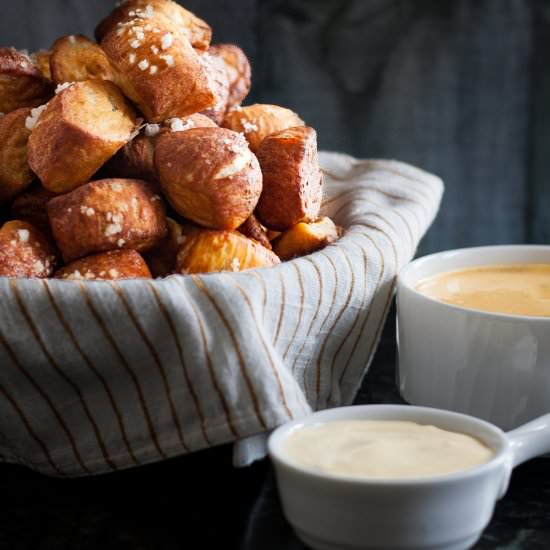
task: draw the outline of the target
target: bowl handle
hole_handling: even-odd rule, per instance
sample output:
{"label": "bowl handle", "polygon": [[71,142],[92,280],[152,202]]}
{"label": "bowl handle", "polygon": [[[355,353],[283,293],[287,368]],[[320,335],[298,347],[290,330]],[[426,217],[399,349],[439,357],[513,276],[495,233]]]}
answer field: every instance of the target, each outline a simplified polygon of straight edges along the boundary
{"label": "bowl handle", "polygon": [[505,433],[510,443],[513,456],[513,467],[533,458],[550,452],[550,414],[546,414],[513,430]]}

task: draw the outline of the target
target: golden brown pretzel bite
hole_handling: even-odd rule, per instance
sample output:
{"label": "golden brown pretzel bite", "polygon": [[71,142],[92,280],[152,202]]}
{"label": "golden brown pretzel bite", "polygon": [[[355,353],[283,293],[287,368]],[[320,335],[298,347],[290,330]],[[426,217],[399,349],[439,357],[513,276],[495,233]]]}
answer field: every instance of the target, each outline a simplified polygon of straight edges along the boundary
{"label": "golden brown pretzel bite", "polygon": [[98,80],[90,80],[71,85],[53,98],[42,112],[26,126],[33,128],[28,145],[28,158],[31,168],[38,176],[47,189],[56,193],[65,193],[88,181],[93,174],[128,141],[132,138],[137,122],[133,111],[118,88],[110,82]]}
{"label": "golden brown pretzel bite", "polygon": [[6,203],[15,197],[31,183],[34,177],[27,160],[27,145],[30,131],[26,126],[26,121],[31,112],[31,108],[19,108],[0,118],[0,204]]}
{"label": "golden brown pretzel bite", "polygon": [[29,223],[17,220],[5,223],[0,229],[0,276],[13,277],[45,278],[52,274],[55,265],[55,251],[44,235]]}
{"label": "golden brown pretzel bite", "polygon": [[159,136],[155,150],[155,163],[162,188],[173,208],[182,216],[206,227],[221,229],[236,229],[250,216],[256,205],[262,189],[262,176],[257,159],[250,151],[245,140],[241,135],[226,129],[216,128],[196,128],[184,132],[166,133]]}
{"label": "golden brown pretzel bite", "polygon": [[172,131],[184,131],[192,128],[205,127],[218,127],[211,119],[204,115],[197,113],[181,119],[170,119],[163,124],[147,124],[139,135],[119,150],[115,156],[106,163],[100,173],[106,177],[116,177],[141,179],[153,183],[158,183],[158,178],[154,162],[154,149],[157,137],[162,133]]}
{"label": "golden brown pretzel bite", "polygon": [[258,151],[258,159],[260,163],[264,180],[263,190],[256,211],[257,218],[266,226],[272,229],[283,230],[301,221],[312,221],[318,218],[322,196],[322,175],[318,162],[316,132],[311,127],[298,126],[267,136],[262,142]]}
{"label": "golden brown pretzel bite", "polygon": [[176,263],[176,272],[183,274],[228,271],[241,271],[252,268],[272,266],[281,262],[274,253],[255,241],[249,239],[237,231],[216,231],[199,229],[191,232],[185,236],[178,252]]}
{"label": "golden brown pretzel bite", "polygon": [[193,48],[186,37],[176,32],[158,16],[151,18],[137,16],[126,20],[106,34],[100,44],[117,72],[117,83],[123,91],[138,107],[149,122],[160,122],[169,118],[185,116],[201,111],[214,105],[217,101],[209,69],[198,53]]}
{"label": "golden brown pretzel bite", "polygon": [[167,232],[164,208],[160,197],[153,192],[150,185],[139,180],[105,179],[95,181],[80,187],[70,193],[52,199],[47,206],[52,233],[65,261],[70,261],[93,253],[116,249],[132,249],[143,251],[151,248],[163,239]]}
{"label": "golden brown pretzel bite", "polygon": [[184,234],[190,230],[186,230],[182,225],[170,218],[167,218],[168,233],[164,239],[156,246],[150,250],[144,253],[144,257],[154,277],[164,277],[169,275],[174,272],[177,252],[184,239]]}
{"label": "golden brown pretzel bite", "polygon": [[120,5],[108,16],[99,23],[95,30],[96,41],[101,42],[106,35],[120,23],[133,16],[141,14],[150,18],[155,18],[159,17],[175,31],[181,33],[191,44],[195,49],[204,50],[209,47],[212,31],[208,24],[175,2],[168,0],[131,0]]}
{"label": "golden brown pretzel bite", "polygon": [[223,60],[227,72],[229,83],[229,91],[228,106],[232,107],[241,103],[247,96],[250,90],[251,84],[251,67],[248,59],[242,49],[233,44],[217,44],[211,46],[209,50],[210,54]]}
{"label": "golden brown pretzel bite", "polygon": [[271,243],[268,237],[266,229],[262,226],[256,217],[252,214],[237,230],[249,238],[254,240],[258,242],[270,250],[272,249]]}
{"label": "golden brown pretzel bite", "polygon": [[52,79],[57,85],[68,82],[78,82],[93,79],[98,79],[115,81],[115,74],[105,53],[98,45],[82,35],[71,35],[59,38],[53,45],[51,54],[50,63]]}
{"label": "golden brown pretzel bite", "polygon": [[39,51],[32,53],[30,57],[33,62],[35,66],[42,75],[46,80],[51,81],[52,79],[50,64],[51,51],[47,50],[39,50]]}
{"label": "golden brown pretzel bite", "polygon": [[223,126],[238,132],[244,133],[248,141],[253,152],[257,151],[263,139],[270,134],[292,127],[304,125],[304,122],[299,118],[297,114],[290,110],[276,105],[255,104],[248,106],[234,108],[227,113],[223,122]]}
{"label": "golden brown pretzel bite", "polygon": [[202,59],[209,73],[209,77],[213,85],[213,89],[216,97],[216,104],[207,110],[202,111],[203,114],[210,118],[218,125],[222,123],[228,107],[229,91],[229,83],[227,71],[223,60],[206,53],[202,55]]}
{"label": "golden brown pretzel bite", "polygon": [[84,280],[110,280],[144,278],[151,278],[151,274],[145,262],[140,254],[134,250],[115,250],[88,256],[74,261],[57,271],[54,275],[55,278],[61,279]]}
{"label": "golden brown pretzel bite", "polygon": [[320,249],[334,241],[339,237],[339,229],[329,217],[323,217],[315,222],[309,223],[300,222],[281,234],[277,239],[273,241],[273,250],[284,262],[295,257],[306,255]]}
{"label": "golden brown pretzel bite", "polygon": [[23,54],[12,48],[0,48],[0,112],[5,114],[21,107],[34,107],[46,103],[53,93],[52,84],[47,82],[28,56]]}
{"label": "golden brown pretzel bite", "polygon": [[46,205],[56,195],[42,187],[39,183],[34,183],[23,192],[11,203],[10,211],[13,219],[23,220],[30,223],[43,233],[49,237],[51,233],[47,212]]}

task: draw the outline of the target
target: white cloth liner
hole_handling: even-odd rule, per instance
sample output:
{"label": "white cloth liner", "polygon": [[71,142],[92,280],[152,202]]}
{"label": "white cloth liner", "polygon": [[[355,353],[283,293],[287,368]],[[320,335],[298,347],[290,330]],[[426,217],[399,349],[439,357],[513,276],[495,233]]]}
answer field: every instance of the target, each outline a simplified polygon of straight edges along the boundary
{"label": "white cloth liner", "polygon": [[265,454],[266,433],[288,420],[309,414],[313,410],[351,403],[372,358],[391,301],[396,272],[411,259],[419,241],[436,214],[444,186],[439,178],[396,161],[359,160],[337,153],[321,153],[321,163],[326,176],[323,212],[345,228],[345,235],[334,244],[314,254],[267,269],[195,276],[172,276],[162,280],[146,281],[91,282],[0,279],[0,455],[4,461],[22,463],[48,475],[73,476],[110,472],[234,441],[234,464],[245,465]]}

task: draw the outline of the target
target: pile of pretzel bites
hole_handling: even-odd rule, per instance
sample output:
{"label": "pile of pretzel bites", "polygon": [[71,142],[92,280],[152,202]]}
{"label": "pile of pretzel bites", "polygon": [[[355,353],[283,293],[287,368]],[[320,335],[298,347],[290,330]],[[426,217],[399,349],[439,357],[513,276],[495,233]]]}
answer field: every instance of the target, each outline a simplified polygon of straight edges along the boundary
{"label": "pile of pretzel bites", "polygon": [[211,44],[211,28],[202,20],[171,0],[129,0],[117,8],[96,27],[96,42],[82,36],[63,36],[48,50],[29,55],[11,48],[0,48],[0,276],[95,280],[160,277],[177,274],[243,270],[273,265],[317,250],[338,238],[339,230],[329,218],[319,216],[322,193],[322,174],[318,164],[316,132],[289,109],[267,104],[242,105],[251,86],[251,67],[241,48],[231,44]]}

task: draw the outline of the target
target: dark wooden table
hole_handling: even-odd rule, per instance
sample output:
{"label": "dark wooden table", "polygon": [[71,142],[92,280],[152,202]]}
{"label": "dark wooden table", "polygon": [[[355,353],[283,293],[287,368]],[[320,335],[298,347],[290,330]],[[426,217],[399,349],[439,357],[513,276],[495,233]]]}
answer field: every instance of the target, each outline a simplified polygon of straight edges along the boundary
{"label": "dark wooden table", "polygon": [[[282,515],[270,464],[265,460],[243,470],[234,470],[231,465],[231,447],[229,445],[158,464],[93,478],[62,480],[45,477],[18,466],[0,465],[1,510],[0,519],[0,550],[90,550],[94,549],[163,550],[215,548],[222,550],[303,550]],[[540,458],[519,467],[514,473],[508,493],[497,505],[493,519],[476,548],[480,550],[550,549],[550,459]],[[390,319],[375,359],[357,398],[358,403],[401,402],[395,388],[395,346],[394,323]]]}

